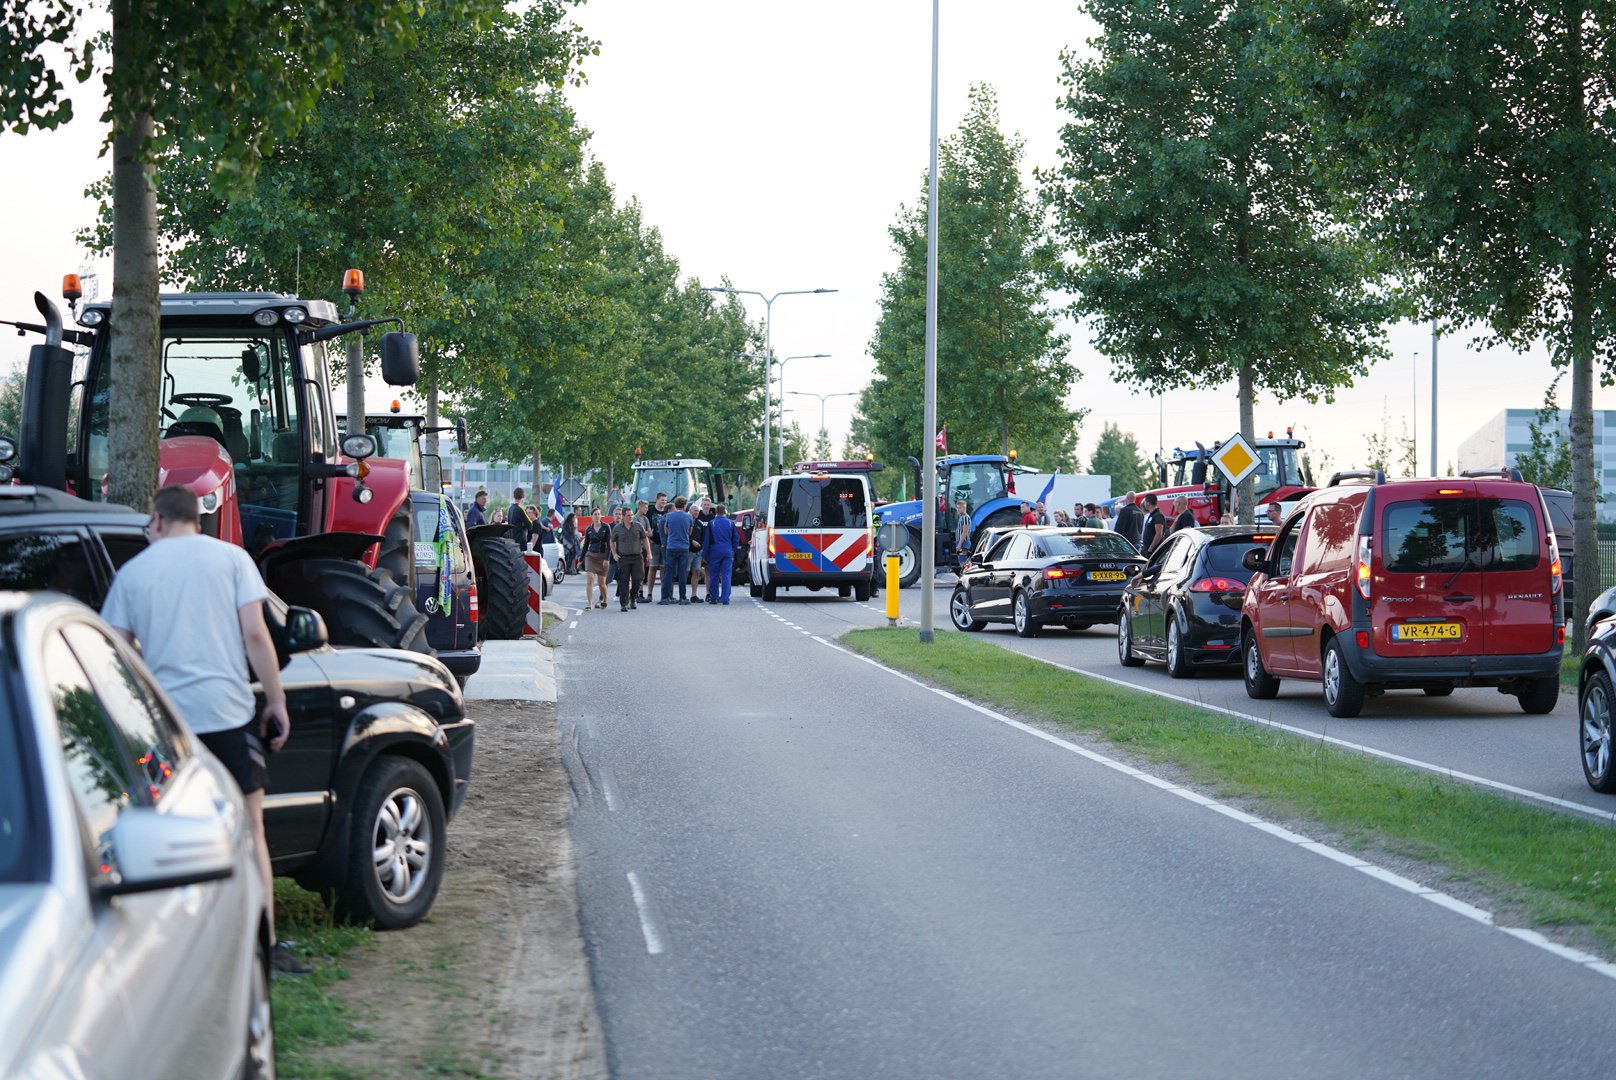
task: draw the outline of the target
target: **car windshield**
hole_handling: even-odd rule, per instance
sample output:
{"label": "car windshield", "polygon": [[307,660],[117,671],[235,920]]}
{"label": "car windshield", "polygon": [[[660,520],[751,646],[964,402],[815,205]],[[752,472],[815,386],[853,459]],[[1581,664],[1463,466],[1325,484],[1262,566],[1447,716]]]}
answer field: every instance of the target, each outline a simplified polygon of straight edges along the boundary
{"label": "car windshield", "polygon": [[966,502],[969,511],[973,513],[984,504],[1007,495],[1002,464],[989,462],[956,464],[949,469],[947,481],[947,500],[950,506],[962,499]]}
{"label": "car windshield", "polygon": [[1087,557],[1132,556],[1137,554],[1131,545],[1122,537],[1110,532],[1094,533],[1059,533],[1047,534],[1041,539],[1052,557]]}
{"label": "car windshield", "polygon": [[0,686],[0,884],[41,879],[39,860],[29,856],[45,847],[33,834],[36,824],[30,809],[31,792],[37,790],[24,776],[25,760],[22,750],[21,719],[13,709],[5,687]]}
{"label": "car windshield", "polygon": [[1522,501],[1487,498],[1446,498],[1389,503],[1383,515],[1386,571],[1415,573],[1533,569],[1539,562],[1538,532],[1532,507]]}

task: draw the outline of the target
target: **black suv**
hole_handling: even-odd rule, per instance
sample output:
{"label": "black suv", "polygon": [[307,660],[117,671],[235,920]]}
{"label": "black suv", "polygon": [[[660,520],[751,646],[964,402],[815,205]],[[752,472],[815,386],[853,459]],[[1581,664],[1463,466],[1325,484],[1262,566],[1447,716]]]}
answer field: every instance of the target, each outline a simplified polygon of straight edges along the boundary
{"label": "black suv", "polygon": [[[331,649],[320,633],[312,647],[292,655],[286,646],[287,606],[276,598],[266,612],[280,652],[292,734],[284,749],[270,757],[264,819],[275,871],[333,899],[341,916],[391,929],[413,925],[430,911],[444,868],[446,823],[464,800],[472,762],[475,732],[454,679],[439,661],[419,653],[370,648]],[[0,590],[56,590],[99,610],[116,569],[146,546],[146,516],[119,505],[88,502],[45,487],[0,486]]]}

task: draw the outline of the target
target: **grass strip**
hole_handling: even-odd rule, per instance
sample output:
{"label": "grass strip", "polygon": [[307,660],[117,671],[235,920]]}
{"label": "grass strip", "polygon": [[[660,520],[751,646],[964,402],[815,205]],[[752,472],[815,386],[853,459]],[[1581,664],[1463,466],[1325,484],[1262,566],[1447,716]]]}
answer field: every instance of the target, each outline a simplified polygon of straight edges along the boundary
{"label": "grass strip", "polygon": [[[1063,671],[958,632],[937,631],[933,645],[921,645],[913,628],[850,631],[840,639],[849,648],[984,705],[1095,736],[1133,755],[1182,770],[1191,784],[1280,821],[1314,823],[1336,833],[1336,844],[1359,851],[1382,851],[1432,864],[1446,882],[1467,882],[1490,895],[1500,923],[1563,929],[1573,945],[1616,956],[1616,867],[1610,856],[1615,835],[1608,825],[1545,810],[1411,768],[1348,752],[1308,739]],[[1568,768],[1576,767],[1569,746],[1572,735],[1568,730]]]}
{"label": "grass strip", "polygon": [[349,951],[370,941],[372,932],[369,928],[336,925],[321,898],[282,877],[275,881],[277,936],[297,943],[297,953],[312,964],[315,970],[307,976],[275,978],[271,985],[276,1044],[277,1069],[279,1076],[309,1080],[362,1080],[361,1074],[342,1067],[312,1061],[308,1053],[314,1047],[349,1043],[359,1035],[353,1017],[330,988],[349,976],[341,961]]}

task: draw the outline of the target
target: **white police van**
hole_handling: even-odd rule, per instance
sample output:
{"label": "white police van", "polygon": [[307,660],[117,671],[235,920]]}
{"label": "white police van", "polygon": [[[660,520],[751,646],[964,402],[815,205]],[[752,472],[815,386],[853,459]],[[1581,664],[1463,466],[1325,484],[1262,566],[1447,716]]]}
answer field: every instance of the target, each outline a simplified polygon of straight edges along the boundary
{"label": "white police van", "polygon": [[[761,487],[757,503],[756,520],[748,555],[751,596],[773,601],[780,587],[802,586],[813,592],[834,586],[840,595],[867,601],[872,593],[874,571],[871,496],[866,463],[810,462],[798,465],[793,473],[771,477]],[[840,465],[859,465],[858,471],[837,471]]]}

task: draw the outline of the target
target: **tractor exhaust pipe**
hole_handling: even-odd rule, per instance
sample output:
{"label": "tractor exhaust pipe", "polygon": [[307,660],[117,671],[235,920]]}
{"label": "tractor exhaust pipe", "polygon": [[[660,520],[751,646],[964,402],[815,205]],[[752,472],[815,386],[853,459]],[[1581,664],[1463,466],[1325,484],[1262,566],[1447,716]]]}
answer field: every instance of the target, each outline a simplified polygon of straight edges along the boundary
{"label": "tractor exhaust pipe", "polygon": [[30,348],[25,378],[20,451],[21,477],[29,483],[61,489],[66,488],[68,411],[73,361],[73,352],[62,346],[63,328],[62,318],[54,303],[37,291],[34,302],[46,321],[46,341]]}

